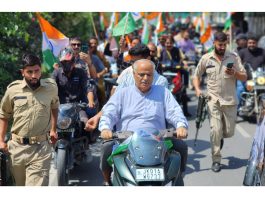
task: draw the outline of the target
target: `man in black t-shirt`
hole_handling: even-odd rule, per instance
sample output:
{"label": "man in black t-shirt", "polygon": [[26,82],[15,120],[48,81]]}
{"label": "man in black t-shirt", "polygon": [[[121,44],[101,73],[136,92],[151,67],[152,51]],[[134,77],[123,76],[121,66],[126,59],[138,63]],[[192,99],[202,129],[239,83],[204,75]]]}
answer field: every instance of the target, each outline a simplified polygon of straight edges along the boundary
{"label": "man in black t-shirt", "polygon": [[263,66],[265,63],[265,51],[261,48],[257,47],[257,42],[258,40],[256,36],[254,35],[249,35],[247,41],[247,48],[243,49],[242,48],[239,52],[240,59],[241,57],[242,64],[249,63],[254,71],[259,67]]}

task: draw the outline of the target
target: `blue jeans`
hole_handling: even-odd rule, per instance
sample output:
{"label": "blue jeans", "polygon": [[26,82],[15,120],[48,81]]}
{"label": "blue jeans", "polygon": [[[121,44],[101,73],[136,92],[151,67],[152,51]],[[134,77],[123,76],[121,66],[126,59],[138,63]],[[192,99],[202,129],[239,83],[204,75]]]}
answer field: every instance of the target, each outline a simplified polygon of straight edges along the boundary
{"label": "blue jeans", "polygon": [[246,91],[245,88],[246,82],[243,82],[239,80],[237,80],[237,88],[236,88],[238,103],[238,107],[236,108],[239,108],[241,101],[241,97],[240,97],[242,92]]}

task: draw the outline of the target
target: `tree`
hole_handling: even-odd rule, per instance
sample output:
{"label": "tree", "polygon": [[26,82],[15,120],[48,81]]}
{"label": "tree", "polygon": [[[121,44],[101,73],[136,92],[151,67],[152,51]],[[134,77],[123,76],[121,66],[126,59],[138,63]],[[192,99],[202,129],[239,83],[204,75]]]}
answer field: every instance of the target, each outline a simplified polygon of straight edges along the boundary
{"label": "tree", "polygon": [[[1,66],[0,67],[0,99],[6,89],[7,85],[11,82],[16,79],[20,79],[19,67],[21,64],[21,58],[24,53],[28,52],[32,52],[42,58],[41,49],[42,37],[40,28],[37,20],[34,13],[20,12],[7,12],[5,13],[0,13],[0,59]],[[79,36],[85,43],[90,36],[94,35],[93,29],[92,27],[91,18],[89,13],[65,13],[59,12],[61,13],[41,13],[42,16],[47,20],[55,27],[68,37]],[[99,18],[99,13],[92,13],[94,20]]]}

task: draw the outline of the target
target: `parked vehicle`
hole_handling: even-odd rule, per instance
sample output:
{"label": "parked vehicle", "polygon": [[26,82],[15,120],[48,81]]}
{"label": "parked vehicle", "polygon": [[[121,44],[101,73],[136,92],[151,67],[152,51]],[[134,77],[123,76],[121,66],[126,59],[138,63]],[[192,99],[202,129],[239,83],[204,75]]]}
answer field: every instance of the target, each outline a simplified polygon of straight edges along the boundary
{"label": "parked vehicle", "polygon": [[[116,137],[112,155],[108,159],[109,163],[112,163],[113,169],[111,180],[114,186],[171,186],[184,185],[180,170],[181,160],[180,154],[171,148],[172,142],[165,137],[172,137],[175,130],[167,130],[159,131],[155,129],[147,128],[141,129],[134,132],[127,131],[121,132],[117,132],[115,137]],[[121,139],[126,140],[121,143]]]}

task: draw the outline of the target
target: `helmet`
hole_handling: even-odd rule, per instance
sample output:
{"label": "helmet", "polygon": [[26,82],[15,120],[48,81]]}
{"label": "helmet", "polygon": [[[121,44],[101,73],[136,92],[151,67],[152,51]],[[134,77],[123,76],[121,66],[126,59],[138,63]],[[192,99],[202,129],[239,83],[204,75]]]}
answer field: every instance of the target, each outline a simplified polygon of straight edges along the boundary
{"label": "helmet", "polygon": [[60,52],[58,57],[60,62],[65,61],[73,61],[74,59],[74,50],[73,52],[72,48],[68,47],[65,48],[60,51]]}

